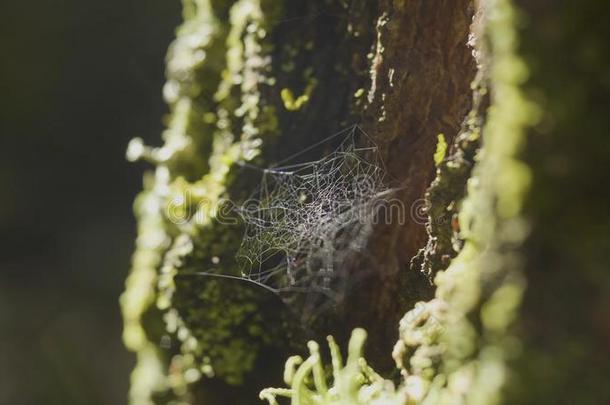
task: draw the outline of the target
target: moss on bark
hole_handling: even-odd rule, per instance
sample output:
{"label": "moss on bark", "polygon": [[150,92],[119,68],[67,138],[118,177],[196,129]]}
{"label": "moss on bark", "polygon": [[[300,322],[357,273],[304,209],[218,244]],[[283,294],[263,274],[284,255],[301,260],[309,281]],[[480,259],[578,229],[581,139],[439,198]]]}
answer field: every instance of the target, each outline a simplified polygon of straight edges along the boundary
{"label": "moss on bark", "polygon": [[[388,347],[399,337],[393,356],[405,378],[401,386],[386,391],[394,402],[493,404],[505,400],[558,403],[608,401],[608,392],[593,389],[607,372],[608,307],[607,248],[610,222],[599,203],[596,217],[580,208],[591,204],[588,196],[602,182],[608,154],[601,99],[608,89],[607,56],[602,27],[588,26],[586,7],[543,13],[545,1],[516,2],[535,23],[520,26],[518,13],[510,0],[466,1],[353,1],[184,1],[185,22],[169,52],[165,96],[171,110],[163,147],[149,148],[135,140],[128,153],[130,158],[144,157],[156,165],[135,205],[139,233],[132,272],[121,300],[125,322],[125,343],[139,358],[132,377],[131,404],[170,403],[256,403],[255,392],[278,377],[279,362],[290,351],[303,349],[302,341],[332,333],[343,346],[356,325],[369,329],[369,361],[382,373],[393,370]],[[417,220],[376,228],[365,258],[348,270],[359,282],[344,303],[309,325],[294,325],[294,317],[274,296],[246,285],[197,276],[203,271],[239,276],[235,255],[243,229],[218,223],[218,203],[225,199],[241,202],[257,180],[240,161],[265,167],[357,122],[378,143],[401,202],[409,208],[427,192],[429,223],[426,230]],[[480,77],[472,88],[476,61],[467,43],[476,6],[485,13],[485,47],[479,49]],[[433,154],[439,132],[453,145],[447,157],[435,168]],[[537,370],[549,364],[556,370],[549,381],[531,385]],[[565,43],[576,49],[560,67]],[[520,320],[515,323],[527,280],[529,284]],[[382,393],[390,384],[370,375]],[[587,375],[588,384],[571,384],[579,374]],[[421,248],[422,252],[410,271],[409,263]],[[583,120],[590,108],[598,118]],[[557,290],[571,299],[556,299]],[[585,129],[589,137],[573,137]],[[576,25],[563,31],[567,20]],[[583,32],[583,42],[573,41]]]}

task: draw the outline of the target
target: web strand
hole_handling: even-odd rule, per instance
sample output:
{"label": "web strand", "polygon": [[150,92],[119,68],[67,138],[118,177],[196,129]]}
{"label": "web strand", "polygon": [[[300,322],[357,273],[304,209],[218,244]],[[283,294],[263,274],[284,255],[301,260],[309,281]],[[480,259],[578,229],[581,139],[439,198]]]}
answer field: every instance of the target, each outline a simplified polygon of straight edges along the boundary
{"label": "web strand", "polygon": [[[260,185],[253,196],[253,201],[239,210],[246,229],[237,257],[244,278],[275,292],[316,292],[333,299],[341,295],[341,290],[348,278],[345,270],[350,261],[365,248],[374,224],[375,204],[380,197],[388,193],[389,189],[385,184],[385,171],[376,145],[358,126],[354,125],[278,162],[269,168],[261,169],[262,177]],[[293,162],[296,158],[341,136],[345,137],[336,150],[318,160],[306,162]]]}

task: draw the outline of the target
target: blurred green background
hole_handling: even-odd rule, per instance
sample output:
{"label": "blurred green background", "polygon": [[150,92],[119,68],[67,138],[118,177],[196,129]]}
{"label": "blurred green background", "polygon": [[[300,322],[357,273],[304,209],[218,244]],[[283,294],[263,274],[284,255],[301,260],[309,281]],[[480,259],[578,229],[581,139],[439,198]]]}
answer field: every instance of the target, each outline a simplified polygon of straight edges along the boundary
{"label": "blurred green background", "polygon": [[162,115],[167,111],[161,97],[165,52],[180,18],[179,0],[96,1],[82,0],[0,1],[0,256],[0,404],[113,404],[125,404],[133,357],[123,349],[120,335],[122,327],[118,301],[129,265],[136,230],[131,209],[133,199],[140,188],[143,165],[129,165],[123,157],[130,137],[141,136],[149,143],[158,145]]}

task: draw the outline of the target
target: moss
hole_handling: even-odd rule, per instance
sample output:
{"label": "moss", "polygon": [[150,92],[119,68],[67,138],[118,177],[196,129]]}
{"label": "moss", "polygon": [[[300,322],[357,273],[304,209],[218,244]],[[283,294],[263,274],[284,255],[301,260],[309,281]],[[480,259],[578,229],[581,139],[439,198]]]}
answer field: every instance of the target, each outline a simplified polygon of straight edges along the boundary
{"label": "moss", "polygon": [[[214,203],[224,191],[222,181],[229,171],[228,166],[244,153],[252,154],[252,145],[233,145],[216,132],[220,121],[209,116],[209,112],[216,110],[217,102],[213,97],[225,65],[225,39],[229,28],[216,16],[225,14],[233,2],[215,2],[213,7],[209,1],[184,2],[185,23],[177,30],[177,38],[169,48],[167,67],[167,82],[163,92],[172,112],[163,136],[165,144],[158,148],[144,147],[138,139],[131,143],[128,153],[129,159],[145,158],[157,165],[154,176],[148,176],[146,189],[136,200],[136,213],[139,224],[139,233],[132,271],[121,300],[125,322],[125,344],[136,352],[138,361],[133,373],[130,400],[132,404],[148,404],[155,400],[165,401],[169,397],[163,393],[170,389],[176,398],[187,398],[183,381],[194,382],[192,369],[209,371],[209,364],[198,364],[188,353],[176,356],[176,348],[162,349],[159,343],[164,334],[157,329],[163,322],[161,312],[155,308],[155,303],[161,311],[167,311],[171,304],[171,281],[168,276],[182,253],[181,239],[175,236],[192,228],[192,216],[188,216],[177,222],[166,209],[173,202],[185,199],[186,195],[194,195],[193,205],[204,210],[208,208],[200,204],[203,198]],[[168,339],[185,335],[167,326]],[[204,159],[211,148],[215,152],[212,158]],[[200,181],[191,182],[207,173]],[[157,287],[163,293],[157,296]]]}
{"label": "moss", "polygon": [[437,137],[438,141],[437,142],[437,146],[436,151],[434,155],[434,159],[435,163],[437,166],[441,164],[445,157],[447,152],[447,142],[446,142],[444,134],[439,134]]}
{"label": "moss", "polygon": [[282,89],[280,94],[285,108],[289,111],[297,111],[303,107],[309,100],[312,93],[317,83],[316,79],[310,79],[302,95],[295,98],[294,94],[291,90],[286,88]]}
{"label": "moss", "polygon": [[[280,319],[266,319],[261,306],[276,304],[280,300],[264,290],[260,291],[253,287],[239,283],[232,283],[222,280],[198,277],[201,271],[223,274],[236,274],[236,265],[230,253],[236,251],[235,242],[224,238],[226,234],[217,229],[220,225],[207,226],[206,239],[192,239],[185,235],[181,235],[171,252],[176,252],[177,256],[162,271],[163,276],[170,282],[172,287],[169,310],[165,317],[169,333],[175,333],[181,343],[182,356],[192,356],[192,367],[199,369],[203,375],[213,375],[221,378],[231,384],[240,384],[243,380],[244,374],[251,370],[261,348],[272,343],[274,336],[277,341],[279,329],[269,329],[264,326],[269,323],[281,326]],[[212,263],[209,258],[217,258]]]}
{"label": "moss", "polygon": [[152,403],[152,397],[155,392],[162,392],[167,390],[166,378],[166,367],[167,361],[159,349],[155,340],[159,335],[158,331],[162,324],[158,317],[151,320],[146,315],[154,311],[154,305],[156,294],[157,270],[162,260],[163,255],[171,238],[166,232],[161,207],[161,202],[152,175],[148,175],[145,182],[145,190],[137,198],[135,204],[135,212],[138,219],[138,238],[136,242],[136,251],[133,257],[132,270],[126,282],[126,289],[120,299],[124,322],[123,340],[128,349],[137,353],[136,364],[131,376],[130,403],[137,405],[147,405]]}
{"label": "moss", "polygon": [[[138,354],[138,364],[134,373],[132,402],[197,402],[198,391],[206,384],[200,378],[213,376],[233,384],[262,373],[249,373],[258,360],[260,352],[272,347],[275,352],[293,332],[281,314],[283,308],[278,300],[248,286],[215,280],[195,274],[208,271],[236,275],[240,272],[233,256],[243,232],[240,227],[219,224],[217,207],[225,199],[240,202],[256,180],[240,163],[251,162],[263,165],[279,158],[275,146],[287,150],[298,150],[354,123],[363,100],[353,96],[366,82],[366,66],[359,58],[370,46],[370,7],[364,2],[352,2],[348,18],[336,18],[331,11],[345,11],[347,4],[253,0],[225,1],[188,1],[184,0],[184,23],[177,31],[177,36],[168,53],[167,66],[168,80],[163,92],[171,111],[163,137],[164,145],[157,148],[146,147],[141,140],[133,140],[128,151],[129,160],[143,158],[156,165],[156,171],[144,196],[149,195],[155,210],[137,214],[143,238],[156,234],[163,235],[163,242],[154,252],[154,262],[145,247],[138,245],[125,296],[138,299],[123,299],[127,335],[143,336],[140,345],[128,343]],[[280,88],[305,90],[302,98],[294,97],[293,111],[287,111]],[[156,370],[159,378],[143,382],[144,370]],[[282,17],[301,19],[288,31]],[[318,90],[333,86],[333,97],[327,97]],[[281,67],[291,64],[294,70],[287,72]],[[271,322],[277,327],[270,329],[264,327]],[[315,15],[312,19],[302,19],[303,15]]]}
{"label": "moss", "polygon": [[[269,336],[263,333],[262,320],[257,314],[258,297],[239,284],[234,286],[221,286],[217,281],[185,279],[178,283],[173,280],[178,275],[211,270],[209,260],[217,256],[221,264],[212,270],[224,274],[239,274],[236,263],[227,256],[236,250],[235,242],[239,240],[241,228],[233,226],[222,227],[217,221],[217,209],[223,198],[230,197],[229,190],[234,179],[236,162],[248,161],[258,156],[262,137],[274,137],[277,127],[273,108],[265,105],[260,92],[270,79],[265,58],[271,47],[265,42],[266,32],[272,25],[277,11],[268,10],[266,15],[262,10],[270,5],[264,2],[244,0],[235,3],[230,10],[230,28],[226,41],[226,67],[213,97],[218,104],[216,111],[216,126],[209,156],[209,171],[199,180],[192,182],[180,177],[170,185],[174,196],[191,195],[192,216],[182,228],[183,233],[166,256],[166,264],[162,270],[163,275],[159,305],[170,310],[173,326],[168,332],[183,331],[178,334],[183,358],[192,356],[195,367],[212,368],[214,375],[234,384],[242,382],[244,373],[250,371],[261,345],[269,343]],[[234,134],[241,134],[238,140]]]}
{"label": "moss", "polygon": [[[188,383],[194,383],[202,374],[214,375],[232,383],[240,383],[244,373],[251,369],[261,344],[269,343],[269,338],[264,336],[261,320],[257,313],[257,297],[241,286],[219,287],[218,282],[196,282],[191,278],[176,282],[174,277],[197,270],[207,271],[210,257],[220,257],[223,265],[215,270],[225,274],[236,274],[238,268],[225,256],[234,241],[239,240],[240,228],[219,226],[216,219],[218,205],[227,194],[235,175],[235,162],[251,160],[259,154],[260,136],[274,136],[277,121],[272,107],[261,105],[260,86],[265,84],[266,66],[264,60],[267,46],[263,41],[270,26],[269,15],[263,14],[262,7],[269,7],[264,2],[250,1],[237,1],[230,9],[230,26],[226,39],[226,65],[215,90],[205,89],[207,95],[213,94],[215,106],[215,117],[208,117],[207,121],[214,124],[209,152],[201,151],[200,156],[208,155],[207,172],[198,180],[190,182],[187,176],[177,175],[168,186],[169,196],[167,200],[183,203],[182,212],[189,213],[178,226],[179,236],[175,238],[172,248],[165,253],[164,262],[160,269],[158,307],[167,312],[165,318],[168,334],[176,336],[180,343],[180,355],[173,360],[174,369],[180,368],[184,376],[189,375]],[[184,382],[174,377],[174,388],[183,390]],[[241,133],[240,139],[235,139],[235,133]]]}
{"label": "moss", "polygon": [[436,175],[425,195],[427,214],[426,230],[428,235],[428,240],[427,244],[412,261],[411,267],[422,272],[432,279],[437,272],[447,268],[451,259],[455,257],[462,247],[464,241],[459,237],[460,224],[458,216],[462,200],[466,193],[466,184],[471,175],[474,166],[477,153],[481,145],[481,134],[489,102],[487,88],[487,79],[482,69],[472,85],[473,93],[473,107],[463,122],[460,132],[455,138],[449,151],[440,138],[434,158],[436,165]]}

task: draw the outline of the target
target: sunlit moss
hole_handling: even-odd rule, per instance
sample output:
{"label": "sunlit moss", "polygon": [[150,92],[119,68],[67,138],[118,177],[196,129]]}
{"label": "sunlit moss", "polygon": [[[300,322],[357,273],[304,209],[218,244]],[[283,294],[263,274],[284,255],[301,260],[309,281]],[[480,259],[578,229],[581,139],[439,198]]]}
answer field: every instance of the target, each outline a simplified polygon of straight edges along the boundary
{"label": "sunlit moss", "polygon": [[[204,376],[217,376],[231,383],[240,383],[244,373],[251,369],[259,348],[270,339],[261,324],[256,295],[238,284],[226,288],[214,281],[183,278],[178,282],[174,277],[195,270],[206,271],[210,257],[219,258],[215,271],[226,274],[236,274],[237,268],[226,255],[226,249],[239,239],[240,227],[221,227],[216,218],[220,202],[228,195],[239,168],[235,163],[249,161],[259,156],[262,139],[277,137],[278,120],[274,108],[263,100],[260,89],[271,84],[269,53],[273,50],[266,38],[281,12],[281,2],[258,0],[221,1],[211,0],[183,0],[184,23],[177,29],[177,38],[170,46],[167,58],[167,81],[162,92],[171,112],[163,136],[164,144],[156,148],[145,146],[141,139],[132,140],[126,156],[131,160],[144,159],[157,166],[155,174],[148,177],[146,189],[136,201],[139,235],[131,273],[121,300],[125,322],[124,340],[128,348],[136,352],[138,361],[132,377],[131,404],[139,404],[167,401],[171,396],[177,401],[188,402],[189,386]],[[163,339],[169,347],[160,347]]]}
{"label": "sunlit moss", "polygon": [[446,155],[447,151],[447,143],[443,134],[439,134],[437,138],[438,139],[437,144],[436,151],[434,155],[434,159],[435,163],[437,166],[442,162]]}
{"label": "sunlit moss", "polygon": [[179,321],[182,333],[178,333],[182,355],[193,354],[195,363],[213,369],[213,374],[233,384],[241,383],[244,373],[251,369],[260,346],[269,340],[262,331],[255,297],[239,284],[229,287],[220,287],[217,281],[197,282],[191,278],[177,284],[173,278],[181,272],[189,273],[194,268],[204,271],[211,270],[209,260],[212,256],[222,258],[213,270],[222,274],[239,274],[234,262],[225,255],[240,237],[240,228],[219,226],[216,216],[222,198],[227,197],[235,175],[236,163],[252,160],[259,154],[262,137],[274,137],[278,128],[273,107],[266,105],[261,98],[260,89],[271,79],[268,75],[268,53],[271,49],[265,40],[267,30],[272,26],[272,20],[277,12],[269,9],[271,3],[262,1],[240,0],[231,6],[225,49],[225,64],[213,95],[216,106],[216,117],[211,149],[201,153],[208,158],[209,171],[194,182],[179,176],[170,184],[170,193],[178,199],[182,196],[190,196],[188,211],[192,214],[179,228],[182,233],[166,256],[165,264],[161,271],[161,292],[158,303],[161,308],[172,309],[172,315]]}
{"label": "sunlit moss", "polygon": [[302,95],[295,97],[291,89],[286,88],[282,89],[280,94],[285,108],[289,111],[296,111],[302,108],[309,100],[317,83],[316,79],[310,79]]}

